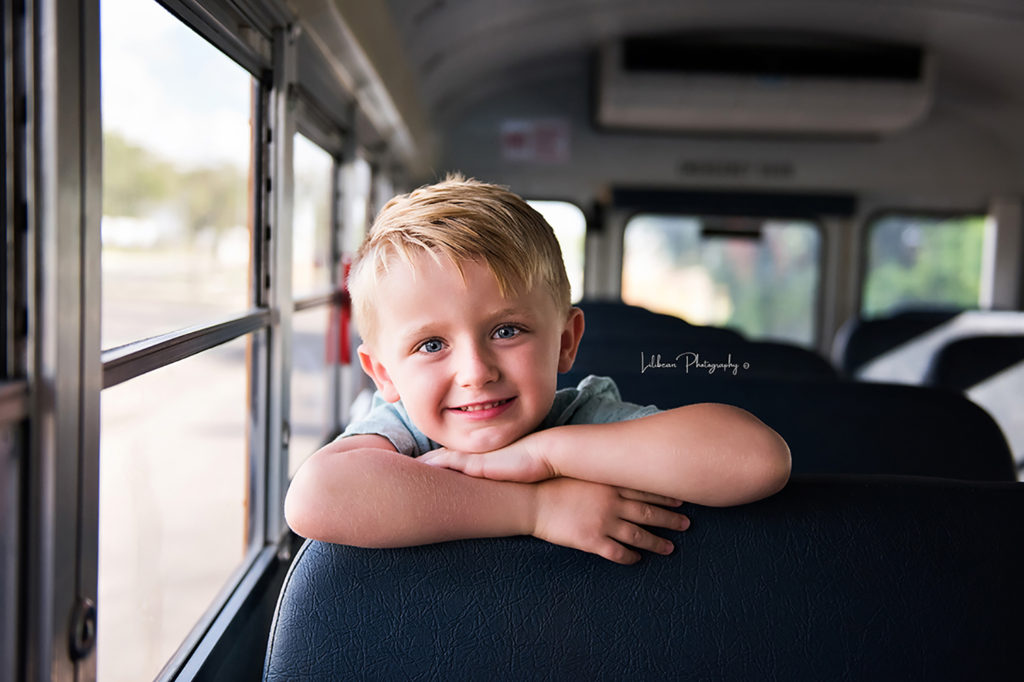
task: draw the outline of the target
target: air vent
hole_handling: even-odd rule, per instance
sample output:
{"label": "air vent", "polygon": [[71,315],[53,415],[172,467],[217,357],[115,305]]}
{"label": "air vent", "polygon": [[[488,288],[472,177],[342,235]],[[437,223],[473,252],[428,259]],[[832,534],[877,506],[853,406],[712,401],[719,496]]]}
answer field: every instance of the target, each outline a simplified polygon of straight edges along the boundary
{"label": "air vent", "polygon": [[765,78],[863,79],[917,82],[922,77],[925,54],[921,47],[787,34],[750,35],[736,34],[726,35],[696,34],[686,37],[633,37],[624,40],[622,50],[622,69],[629,74],[639,72],[741,76],[759,76]]}
{"label": "air vent", "polygon": [[697,34],[630,38],[606,45],[601,49],[597,121],[608,127],[687,132],[778,133],[805,135],[879,135],[902,131],[923,119],[931,107],[934,60],[921,47],[792,34]]}

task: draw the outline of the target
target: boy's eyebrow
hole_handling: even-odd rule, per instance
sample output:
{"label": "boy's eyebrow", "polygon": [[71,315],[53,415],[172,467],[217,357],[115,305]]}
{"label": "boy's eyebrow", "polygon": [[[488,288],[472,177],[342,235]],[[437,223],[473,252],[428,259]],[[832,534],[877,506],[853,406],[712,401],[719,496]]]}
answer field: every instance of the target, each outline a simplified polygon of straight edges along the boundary
{"label": "boy's eyebrow", "polygon": [[422,337],[433,335],[436,323],[432,321],[407,330],[403,329],[398,335],[400,339],[410,341],[418,339]]}
{"label": "boy's eyebrow", "polygon": [[489,317],[494,319],[512,316],[530,315],[534,312],[531,307],[519,305],[513,305],[500,309],[489,315]]}

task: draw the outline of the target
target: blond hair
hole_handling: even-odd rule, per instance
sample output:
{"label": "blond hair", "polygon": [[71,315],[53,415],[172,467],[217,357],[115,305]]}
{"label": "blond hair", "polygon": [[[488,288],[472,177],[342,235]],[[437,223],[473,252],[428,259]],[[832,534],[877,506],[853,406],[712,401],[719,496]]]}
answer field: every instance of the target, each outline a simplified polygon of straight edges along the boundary
{"label": "blond hair", "polygon": [[451,174],[443,181],[391,199],[378,214],[355,258],[350,272],[349,285],[357,327],[364,338],[371,338],[374,306],[372,293],[379,278],[387,273],[390,261],[396,256],[411,265],[415,256],[424,251],[436,260],[445,257],[462,272],[462,262],[483,261],[495,276],[502,296],[514,296],[540,286],[548,289],[559,308],[568,311],[570,304],[570,288],[558,242],[551,227],[543,217],[520,197],[503,187],[466,178]]}

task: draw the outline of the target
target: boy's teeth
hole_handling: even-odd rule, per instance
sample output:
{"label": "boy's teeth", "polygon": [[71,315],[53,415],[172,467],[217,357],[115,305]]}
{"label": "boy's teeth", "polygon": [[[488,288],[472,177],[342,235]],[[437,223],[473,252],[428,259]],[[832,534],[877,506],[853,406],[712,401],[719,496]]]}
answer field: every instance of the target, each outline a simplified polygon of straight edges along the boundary
{"label": "boy's teeth", "polygon": [[459,410],[467,412],[477,411],[486,409],[490,409],[498,406],[508,401],[506,400],[500,400],[489,403],[481,404],[470,406],[466,406],[458,408]]}

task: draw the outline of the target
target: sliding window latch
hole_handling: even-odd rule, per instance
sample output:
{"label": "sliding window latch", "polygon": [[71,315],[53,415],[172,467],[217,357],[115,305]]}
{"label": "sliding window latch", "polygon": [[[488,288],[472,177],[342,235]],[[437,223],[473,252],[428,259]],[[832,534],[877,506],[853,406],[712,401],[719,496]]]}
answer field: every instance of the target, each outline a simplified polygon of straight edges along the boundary
{"label": "sliding window latch", "polygon": [[73,660],[80,660],[86,658],[91,652],[95,645],[96,639],[97,620],[96,605],[90,598],[79,598],[72,614],[69,636],[70,653]]}

